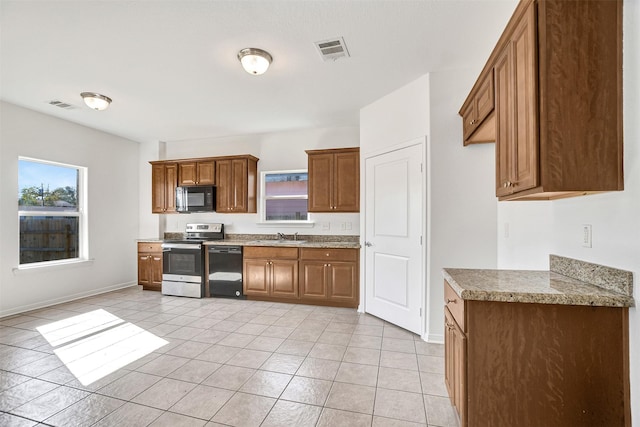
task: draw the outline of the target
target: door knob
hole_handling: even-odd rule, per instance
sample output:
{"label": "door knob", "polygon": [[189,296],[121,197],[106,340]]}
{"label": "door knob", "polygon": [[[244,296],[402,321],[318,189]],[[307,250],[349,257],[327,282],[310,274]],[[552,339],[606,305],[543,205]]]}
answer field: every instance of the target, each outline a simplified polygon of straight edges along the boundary
{"label": "door knob", "polygon": [[365,246],[370,247],[374,246],[372,245],[374,244],[368,241],[366,241],[365,244]]}

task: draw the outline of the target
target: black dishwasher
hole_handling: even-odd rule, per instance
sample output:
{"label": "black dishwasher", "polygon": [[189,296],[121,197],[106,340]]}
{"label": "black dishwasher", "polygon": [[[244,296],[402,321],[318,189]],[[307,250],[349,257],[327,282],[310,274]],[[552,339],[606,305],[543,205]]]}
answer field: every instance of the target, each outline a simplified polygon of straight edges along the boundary
{"label": "black dishwasher", "polygon": [[208,248],[209,264],[209,269],[208,284],[211,297],[221,297],[244,298],[243,293],[243,267],[242,246],[235,246],[213,245]]}

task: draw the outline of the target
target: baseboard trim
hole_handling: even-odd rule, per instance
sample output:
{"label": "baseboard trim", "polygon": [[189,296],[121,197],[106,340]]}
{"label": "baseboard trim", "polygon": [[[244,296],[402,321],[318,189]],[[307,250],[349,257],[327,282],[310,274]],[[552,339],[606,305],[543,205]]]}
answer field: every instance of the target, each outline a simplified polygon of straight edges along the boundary
{"label": "baseboard trim", "polygon": [[431,343],[444,344],[444,335],[442,334],[428,334],[428,333],[424,335],[423,334],[422,339],[425,341]]}
{"label": "baseboard trim", "polygon": [[102,294],[117,290],[135,286],[137,286],[137,282],[132,282],[122,283],[88,291],[73,294],[49,300],[27,305],[25,305],[4,310],[0,310],[0,318],[15,315],[52,306]]}

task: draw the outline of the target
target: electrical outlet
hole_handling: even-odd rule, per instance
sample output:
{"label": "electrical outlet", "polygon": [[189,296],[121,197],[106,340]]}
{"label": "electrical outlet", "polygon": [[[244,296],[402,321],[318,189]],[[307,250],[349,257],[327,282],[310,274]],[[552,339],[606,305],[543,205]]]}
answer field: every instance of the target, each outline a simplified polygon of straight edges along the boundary
{"label": "electrical outlet", "polygon": [[592,246],[592,226],[589,224],[583,224],[582,227],[582,246],[586,248],[591,248]]}

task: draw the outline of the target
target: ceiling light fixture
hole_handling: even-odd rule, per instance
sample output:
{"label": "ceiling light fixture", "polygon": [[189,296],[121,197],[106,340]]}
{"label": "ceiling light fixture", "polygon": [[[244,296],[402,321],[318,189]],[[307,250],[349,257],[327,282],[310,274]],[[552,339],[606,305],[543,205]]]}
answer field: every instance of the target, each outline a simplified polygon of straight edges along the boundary
{"label": "ceiling light fixture", "polygon": [[267,71],[272,61],[272,56],[267,52],[261,49],[255,48],[244,48],[238,52],[238,57],[245,71],[253,75],[260,75]]}
{"label": "ceiling light fixture", "polygon": [[79,95],[81,95],[86,105],[93,109],[101,111],[109,107],[109,106],[112,101],[112,99],[106,96],[97,93],[89,92],[83,92]]}

